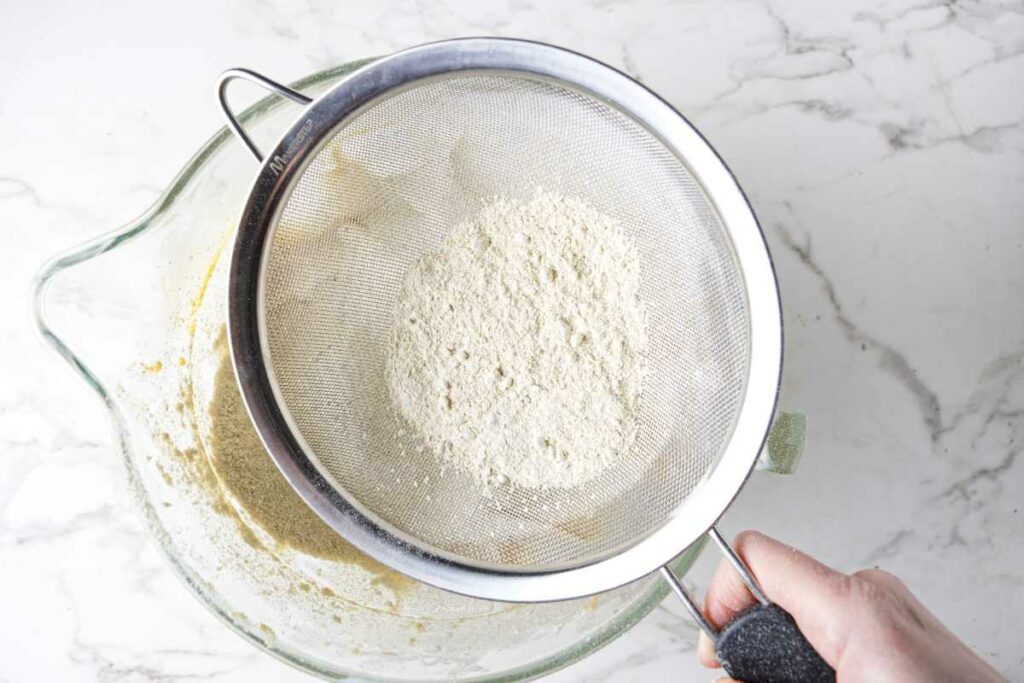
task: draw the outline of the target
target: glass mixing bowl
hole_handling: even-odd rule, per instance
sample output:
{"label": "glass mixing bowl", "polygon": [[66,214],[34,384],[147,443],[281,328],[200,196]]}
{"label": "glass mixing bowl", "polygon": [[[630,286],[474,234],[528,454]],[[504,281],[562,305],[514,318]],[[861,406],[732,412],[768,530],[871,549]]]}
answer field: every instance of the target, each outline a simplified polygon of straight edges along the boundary
{"label": "glass mixing bowl", "polygon": [[[463,598],[416,583],[400,589],[358,563],[324,561],[274,544],[198,466],[209,450],[209,409],[221,356],[215,348],[225,320],[227,269],[230,239],[256,169],[249,154],[225,129],[204,145],[149,211],[132,223],[51,260],[37,277],[33,308],[41,335],[97,392],[111,415],[129,483],[151,531],[179,576],[203,603],[238,633],[267,652],[310,673],[333,679],[453,681],[504,681],[529,679],[576,661],[614,639],[646,615],[668,592],[656,576],[592,598],[549,604],[513,605]],[[241,116],[258,145],[266,149],[297,111],[273,97],[258,102]],[[353,63],[311,75],[293,86],[312,96],[320,94],[362,63]],[[683,575],[702,549],[699,543],[676,560],[676,573]]]}

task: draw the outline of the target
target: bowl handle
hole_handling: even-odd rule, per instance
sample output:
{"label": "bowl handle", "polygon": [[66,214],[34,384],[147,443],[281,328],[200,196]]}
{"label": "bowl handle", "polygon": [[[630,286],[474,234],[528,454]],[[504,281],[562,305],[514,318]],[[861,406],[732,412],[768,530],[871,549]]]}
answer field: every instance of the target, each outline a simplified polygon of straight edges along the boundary
{"label": "bowl handle", "polygon": [[262,153],[243,128],[227,101],[227,87],[230,82],[237,79],[245,80],[259,85],[269,91],[290,99],[303,106],[310,104],[312,99],[286,86],[271,80],[260,74],[244,68],[234,68],[223,72],[218,79],[218,99],[230,129],[245,145],[258,162],[262,163],[264,158]]}
{"label": "bowl handle", "polygon": [[771,428],[766,442],[756,464],[756,469],[777,474],[790,474],[794,473],[804,450],[806,430],[806,416],[802,413],[781,411],[777,415]]}

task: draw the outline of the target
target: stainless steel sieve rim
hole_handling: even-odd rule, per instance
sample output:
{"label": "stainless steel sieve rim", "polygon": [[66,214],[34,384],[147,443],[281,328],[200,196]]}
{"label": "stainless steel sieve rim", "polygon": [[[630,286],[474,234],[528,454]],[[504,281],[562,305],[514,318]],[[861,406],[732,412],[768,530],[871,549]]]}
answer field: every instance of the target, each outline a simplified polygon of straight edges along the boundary
{"label": "stainless steel sieve rim", "polygon": [[[560,48],[527,41],[492,38],[472,38],[440,42],[408,49],[364,66],[315,101],[249,72],[231,71],[222,76],[221,93],[232,78],[249,78],[307,106],[265,160],[232,117],[230,123],[262,163],[241,218],[229,272],[228,330],[231,355],[247,410],[266,448],[290,484],[333,529],[368,555],[414,578],[454,592],[501,601],[545,601],[579,597],[618,587],[656,571],[711,528],[742,487],[763,445],[775,408],[782,363],[781,309],[773,266],[754,213],[729,170],[702,136],[672,107],[635,80],[595,60]],[[455,72],[515,73],[552,81],[599,99],[636,120],[674,152],[704,190],[729,233],[744,282],[749,305],[751,353],[746,388],[733,432],[716,466],[662,526],[622,552],[580,567],[539,571],[516,571],[466,562],[443,552],[430,552],[340,492],[337,483],[317,466],[290,419],[266,362],[266,330],[262,303],[266,244],[281,209],[297,179],[336,126],[366,104],[417,82]]]}

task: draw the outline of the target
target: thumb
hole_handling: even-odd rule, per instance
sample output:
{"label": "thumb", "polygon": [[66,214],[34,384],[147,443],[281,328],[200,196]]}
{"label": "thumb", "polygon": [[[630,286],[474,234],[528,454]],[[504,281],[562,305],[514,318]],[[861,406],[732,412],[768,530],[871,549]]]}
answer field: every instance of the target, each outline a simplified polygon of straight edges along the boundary
{"label": "thumb", "polygon": [[[850,619],[851,581],[850,577],[834,570],[801,552],[760,533],[748,531],[738,535],[732,547],[747,565],[768,598],[790,613],[809,642],[832,667],[836,666],[851,628]],[[705,613],[710,622],[720,628],[755,602],[736,570],[724,558],[718,568],[705,597]]]}

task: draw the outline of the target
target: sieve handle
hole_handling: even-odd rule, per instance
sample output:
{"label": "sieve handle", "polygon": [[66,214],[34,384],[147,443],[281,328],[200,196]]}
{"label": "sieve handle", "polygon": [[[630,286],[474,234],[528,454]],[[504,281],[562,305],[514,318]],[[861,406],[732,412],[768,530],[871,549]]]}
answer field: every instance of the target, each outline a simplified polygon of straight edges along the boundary
{"label": "sieve handle", "polygon": [[718,632],[716,643],[716,658],[730,676],[736,680],[754,683],[835,683],[835,672],[805,638],[790,614],[773,602],[766,605],[758,604],[743,612]]}
{"label": "sieve handle", "polygon": [[223,72],[218,79],[218,99],[230,129],[246,146],[258,162],[262,163],[264,158],[262,153],[244,129],[236,116],[227,101],[227,87],[230,82],[237,79],[246,80],[256,84],[271,92],[290,99],[303,106],[310,104],[312,99],[286,86],[271,80],[260,74],[244,68],[234,68]]}
{"label": "sieve handle", "polygon": [[667,566],[661,569],[662,574],[701,628],[716,645],[716,657],[729,676],[738,681],[749,683],[835,683],[836,673],[801,633],[793,617],[782,608],[768,600],[745,564],[715,528],[711,528],[708,533],[739,574],[758,603],[740,614],[719,631],[706,618],[692,597]]}

